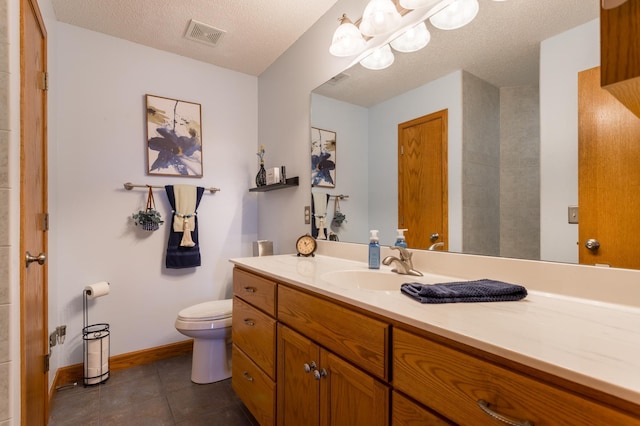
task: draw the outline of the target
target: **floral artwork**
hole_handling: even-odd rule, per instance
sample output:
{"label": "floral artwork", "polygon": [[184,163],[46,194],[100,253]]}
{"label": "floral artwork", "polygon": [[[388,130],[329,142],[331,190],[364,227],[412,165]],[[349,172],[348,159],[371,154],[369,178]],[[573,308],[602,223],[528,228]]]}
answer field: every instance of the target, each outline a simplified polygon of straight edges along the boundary
{"label": "floral artwork", "polygon": [[336,132],[325,130],[311,127],[311,186],[335,188],[336,151]]}
{"label": "floral artwork", "polygon": [[147,145],[148,175],[157,175],[193,177],[203,177],[202,154],[201,108],[199,104],[150,95],[146,95]]}

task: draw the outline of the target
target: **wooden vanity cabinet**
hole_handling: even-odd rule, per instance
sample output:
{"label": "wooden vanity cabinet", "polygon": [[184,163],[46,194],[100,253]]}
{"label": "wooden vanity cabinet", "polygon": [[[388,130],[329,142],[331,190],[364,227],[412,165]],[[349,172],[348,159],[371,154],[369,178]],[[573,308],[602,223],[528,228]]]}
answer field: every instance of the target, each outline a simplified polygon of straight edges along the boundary
{"label": "wooden vanity cabinet", "polygon": [[[558,425],[640,425],[640,418],[635,418],[568,391],[507,369],[503,367],[403,330],[395,328],[393,335],[393,388],[401,392],[459,424],[466,425],[496,425],[496,417],[501,416],[521,423],[511,424]],[[492,413],[486,412],[480,407],[482,403]]]}
{"label": "wooden vanity cabinet", "polygon": [[309,339],[279,323],[278,331],[277,425],[282,426],[315,425],[329,426],[334,425],[353,425],[384,426],[388,425],[389,390],[388,386],[350,364],[331,352],[321,347]]}
{"label": "wooden vanity cabinet", "polygon": [[277,425],[282,426],[315,425],[357,425],[384,426],[389,424],[390,391],[385,379],[388,375],[388,345],[389,325],[331,302],[285,286],[279,285],[278,290],[278,308]]}
{"label": "wooden vanity cabinet", "polygon": [[636,405],[531,368],[518,368],[517,364],[411,327],[322,296],[267,279],[236,268],[234,274],[233,349],[233,389],[262,426],[346,425],[391,426],[494,425],[503,423],[545,425],[640,425],[640,415]]}
{"label": "wooden vanity cabinet", "polygon": [[234,290],[232,324],[232,387],[251,413],[262,426],[270,426],[275,424],[276,400],[276,322],[275,315],[277,283],[235,268],[233,276],[233,286]]}

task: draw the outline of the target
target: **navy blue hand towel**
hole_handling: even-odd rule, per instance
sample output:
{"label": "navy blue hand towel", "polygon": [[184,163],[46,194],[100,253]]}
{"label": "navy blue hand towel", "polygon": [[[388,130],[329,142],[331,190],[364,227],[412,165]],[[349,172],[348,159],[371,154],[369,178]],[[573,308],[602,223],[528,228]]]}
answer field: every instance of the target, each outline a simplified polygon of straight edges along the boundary
{"label": "navy blue hand towel", "polygon": [[433,304],[440,303],[479,302],[516,301],[527,297],[527,291],[523,286],[486,279],[480,279],[482,280],[433,284],[407,283],[401,285],[401,292],[423,303],[429,303]]}

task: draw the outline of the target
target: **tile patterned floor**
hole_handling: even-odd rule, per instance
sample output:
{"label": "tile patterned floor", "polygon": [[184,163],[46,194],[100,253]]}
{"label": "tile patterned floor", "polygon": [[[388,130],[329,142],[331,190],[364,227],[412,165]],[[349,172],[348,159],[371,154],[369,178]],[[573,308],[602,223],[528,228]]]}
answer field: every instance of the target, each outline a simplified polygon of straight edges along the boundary
{"label": "tile patterned floor", "polygon": [[257,426],[258,424],[232,390],[230,379],[204,386],[190,382],[191,354],[113,372],[108,381],[98,386],[84,387],[80,384],[73,388],[56,391],[52,405],[49,426],[93,425],[97,426],[124,425],[130,426],[143,425],[192,425]]}

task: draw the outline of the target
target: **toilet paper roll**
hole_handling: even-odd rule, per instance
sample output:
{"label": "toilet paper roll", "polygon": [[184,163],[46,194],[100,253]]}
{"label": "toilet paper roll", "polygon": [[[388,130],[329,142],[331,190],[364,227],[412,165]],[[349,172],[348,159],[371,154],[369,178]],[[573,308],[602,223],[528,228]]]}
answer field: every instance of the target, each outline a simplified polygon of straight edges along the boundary
{"label": "toilet paper roll", "polygon": [[109,287],[110,287],[108,282],[103,281],[97,283],[86,286],[84,290],[87,294],[87,296],[91,299],[104,296],[109,294]]}

